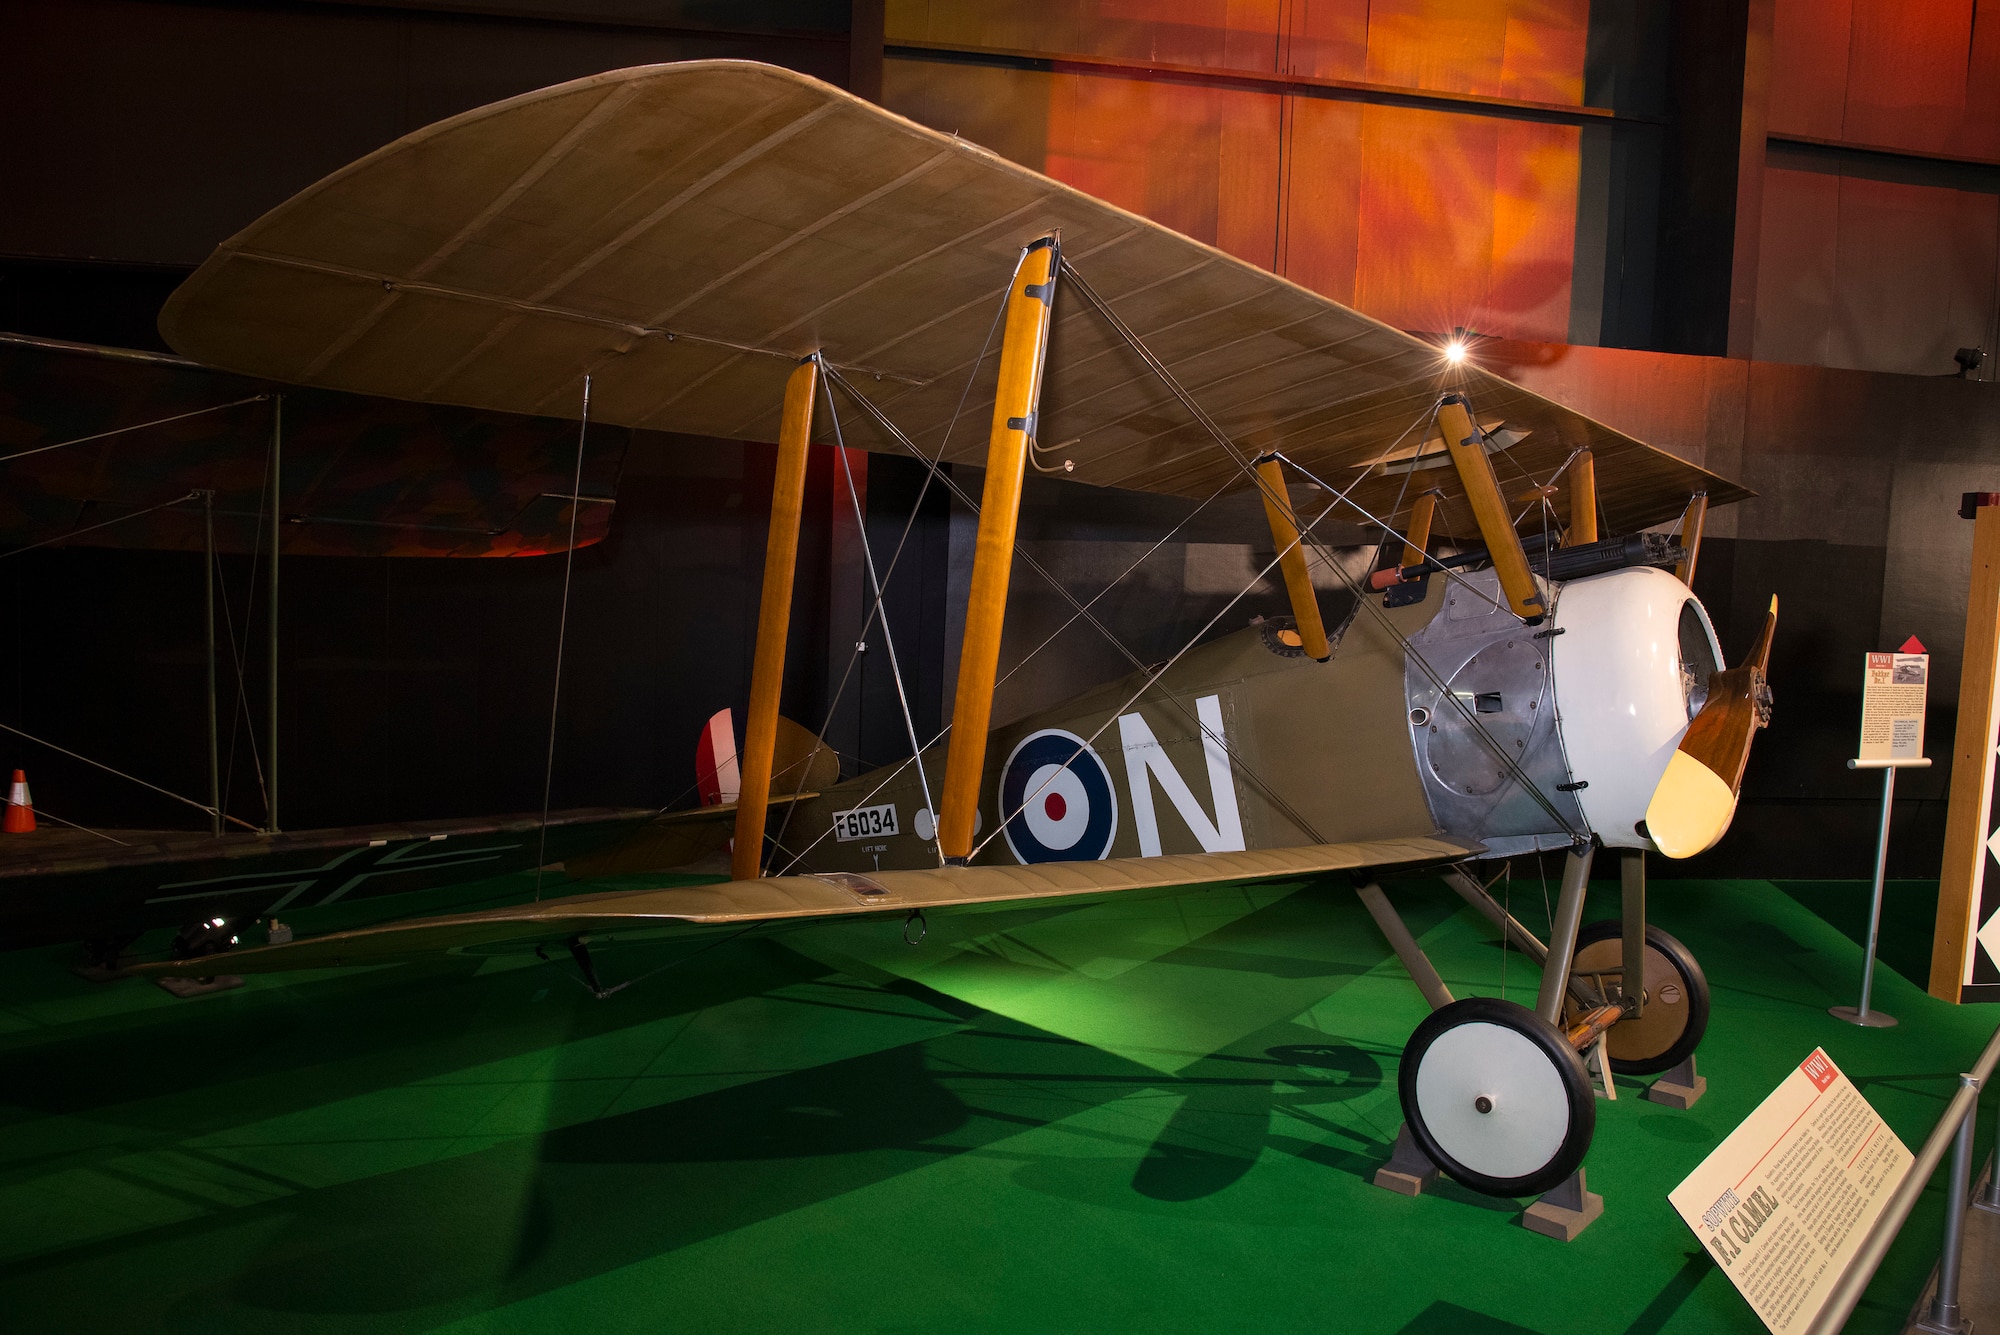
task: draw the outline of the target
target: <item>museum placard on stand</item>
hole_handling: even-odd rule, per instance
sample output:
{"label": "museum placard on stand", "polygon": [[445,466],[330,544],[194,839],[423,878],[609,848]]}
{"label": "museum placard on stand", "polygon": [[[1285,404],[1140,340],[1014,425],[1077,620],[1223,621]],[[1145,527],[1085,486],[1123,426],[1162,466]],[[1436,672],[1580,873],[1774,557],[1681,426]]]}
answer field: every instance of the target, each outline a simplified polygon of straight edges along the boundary
{"label": "museum placard on stand", "polygon": [[1821,1048],[1815,1050],[1668,1196],[1672,1205],[1771,1331],[1783,1335],[1808,1328],[1913,1162],[1913,1155]]}
{"label": "museum placard on stand", "polygon": [[1863,761],[1905,761],[1923,758],[1924,726],[1929,657],[1928,653],[1869,653],[1866,662],[1859,759]]}

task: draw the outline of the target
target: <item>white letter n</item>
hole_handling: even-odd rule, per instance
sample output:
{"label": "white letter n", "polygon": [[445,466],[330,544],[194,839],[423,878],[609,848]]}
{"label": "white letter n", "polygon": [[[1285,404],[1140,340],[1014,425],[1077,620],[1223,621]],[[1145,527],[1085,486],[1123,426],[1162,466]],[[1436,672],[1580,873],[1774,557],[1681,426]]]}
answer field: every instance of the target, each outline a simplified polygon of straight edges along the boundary
{"label": "white letter n", "polygon": [[1149,776],[1155,780],[1205,852],[1238,851],[1245,847],[1229,758],[1224,743],[1224,730],[1218,695],[1199,698],[1196,710],[1202,730],[1206,763],[1216,815],[1212,823],[1183,778],[1178,774],[1144,718],[1135,712],[1118,718],[1133,813],[1142,856],[1158,856],[1162,851]]}

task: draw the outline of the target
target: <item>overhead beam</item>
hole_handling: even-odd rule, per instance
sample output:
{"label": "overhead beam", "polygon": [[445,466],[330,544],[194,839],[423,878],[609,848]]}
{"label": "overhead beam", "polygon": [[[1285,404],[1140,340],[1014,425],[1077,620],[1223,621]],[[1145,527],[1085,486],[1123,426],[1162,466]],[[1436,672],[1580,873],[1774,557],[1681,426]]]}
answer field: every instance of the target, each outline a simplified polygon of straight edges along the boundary
{"label": "overhead beam", "polygon": [[940,850],[949,863],[964,864],[971,857],[1027,453],[1034,434],[1059,255],[1057,238],[1052,235],[1032,243],[1022,257],[1010,288],[992,421],[981,510],[951,723],[952,735],[937,827]]}
{"label": "overhead beam", "polygon": [[1279,460],[1268,456],[1255,464],[1262,499],[1304,652],[1307,656],[1323,663],[1331,655],[1316,595],[1311,583],[1304,547]]}
{"label": "overhead beam", "polygon": [[1532,573],[1486,451],[1484,435],[1475,424],[1464,396],[1452,393],[1439,402],[1437,420],[1467,500],[1512,612],[1527,622],[1538,622],[1548,612],[1540,588]]}
{"label": "overhead beam", "polygon": [[760,877],[774,759],[778,716],[805,489],[809,441],[818,382],[818,362],[809,358],[795,369],[788,380],[784,400],[748,710],[743,748],[739,755],[740,786],[732,858],[732,877],[741,881]]}

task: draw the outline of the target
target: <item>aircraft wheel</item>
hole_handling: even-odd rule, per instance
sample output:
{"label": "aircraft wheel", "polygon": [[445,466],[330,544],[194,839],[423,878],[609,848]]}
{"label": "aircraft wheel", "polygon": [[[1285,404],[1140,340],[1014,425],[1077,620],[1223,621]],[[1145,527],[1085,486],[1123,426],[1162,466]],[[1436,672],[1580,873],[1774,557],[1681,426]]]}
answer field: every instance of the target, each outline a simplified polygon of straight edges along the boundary
{"label": "aircraft wheel", "polygon": [[[1710,1015],[1710,990],[1701,967],[1686,946],[1658,927],[1646,926],[1643,1009],[1640,1018],[1622,1020],[1609,1031],[1608,1046],[1613,1071],[1623,1074],[1649,1074],[1669,1070],[1691,1056],[1704,1036]],[[1622,929],[1616,921],[1600,921],[1580,928],[1571,977],[1585,979],[1593,972],[1602,972],[1608,980],[1623,973]],[[1577,1008],[1573,1000],[1565,1002],[1565,1019],[1574,1019]]]}
{"label": "aircraft wheel", "polygon": [[1596,1101],[1583,1062],[1561,1032],[1518,1004],[1487,996],[1459,1000],[1432,1013],[1414,1032],[1400,1061],[1399,1093],[1407,1125],[1422,1148],[1442,1170],[1465,1186],[1489,1195],[1515,1197],[1539,1194],[1565,1181],[1583,1161],[1594,1131]]}
{"label": "aircraft wheel", "polygon": [[176,960],[196,959],[225,952],[233,948],[238,941],[233,929],[225,919],[219,917],[186,924],[173,939],[169,949],[170,957]]}

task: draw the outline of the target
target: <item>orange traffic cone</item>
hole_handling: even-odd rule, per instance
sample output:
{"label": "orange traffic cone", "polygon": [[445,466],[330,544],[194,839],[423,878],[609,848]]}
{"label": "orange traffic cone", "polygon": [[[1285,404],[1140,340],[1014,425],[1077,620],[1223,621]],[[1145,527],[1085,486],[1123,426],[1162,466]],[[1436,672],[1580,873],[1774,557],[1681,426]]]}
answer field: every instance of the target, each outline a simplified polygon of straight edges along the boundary
{"label": "orange traffic cone", "polygon": [[0,831],[9,834],[32,832],[36,825],[30,792],[23,769],[14,769],[5,808],[4,818],[0,820]]}

